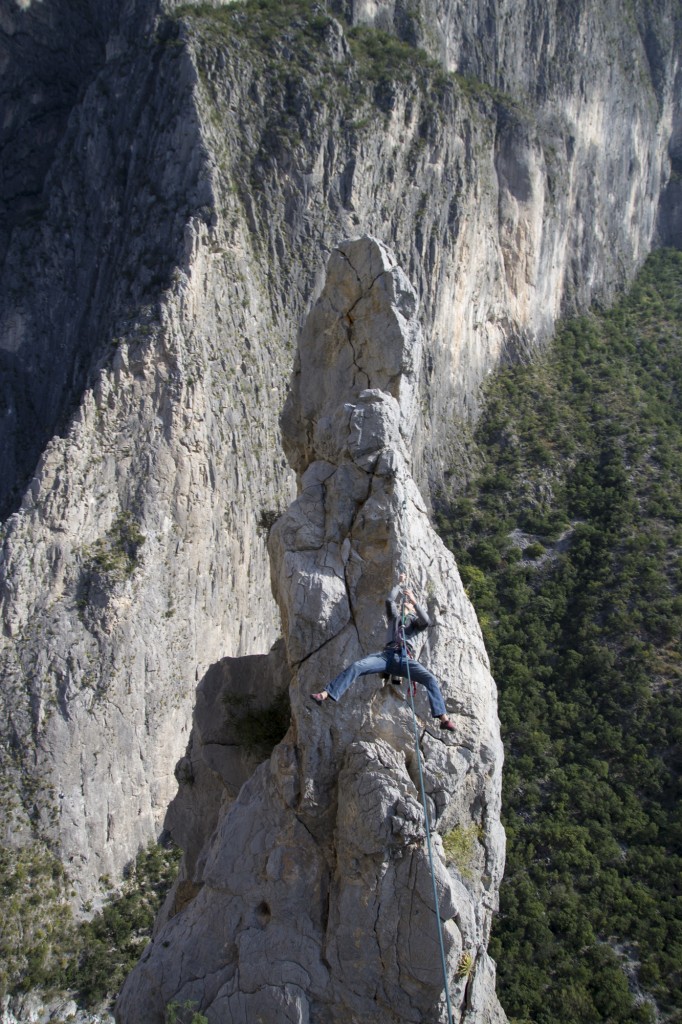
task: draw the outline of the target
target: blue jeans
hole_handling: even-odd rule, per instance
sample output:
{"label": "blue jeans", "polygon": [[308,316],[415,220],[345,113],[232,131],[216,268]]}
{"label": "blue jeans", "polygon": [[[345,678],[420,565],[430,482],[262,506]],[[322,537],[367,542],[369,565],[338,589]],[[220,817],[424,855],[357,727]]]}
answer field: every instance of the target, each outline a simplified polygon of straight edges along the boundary
{"label": "blue jeans", "polygon": [[338,675],[326,688],[330,698],[337,702],[358,677],[369,674],[384,673],[407,679],[409,665],[409,678],[425,687],[433,717],[439,717],[447,712],[438,682],[435,676],[415,660],[405,657],[404,652],[387,649],[381,652],[371,654],[353,663]]}

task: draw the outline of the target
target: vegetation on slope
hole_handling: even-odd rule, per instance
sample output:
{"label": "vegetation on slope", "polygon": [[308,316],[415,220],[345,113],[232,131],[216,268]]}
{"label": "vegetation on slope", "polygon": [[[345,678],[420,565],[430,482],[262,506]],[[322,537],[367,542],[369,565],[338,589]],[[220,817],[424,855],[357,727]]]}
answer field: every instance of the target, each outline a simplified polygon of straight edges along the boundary
{"label": "vegetation on slope", "polygon": [[[175,10],[174,17],[191,20],[206,41],[228,43],[237,48],[246,44],[259,60],[292,75],[307,70],[319,71],[319,57],[324,56],[326,63],[331,55],[328,46],[334,18],[314,0],[243,0],[239,4],[217,7],[209,3],[183,5]],[[448,77],[437,62],[430,58],[425,51],[386,32],[363,26],[347,27],[346,37],[352,59],[364,73],[365,80],[373,84],[412,81],[415,75],[429,73],[444,80]],[[342,63],[336,70],[343,75],[344,69]]]}
{"label": "vegetation on slope", "polygon": [[0,851],[0,998],[7,994],[40,989],[47,992],[75,991],[82,1006],[96,1006],[117,993],[124,979],[139,958],[150,937],[154,920],[177,873],[180,851],[153,843],[136,857],[120,890],[112,891],[103,908],[90,921],[74,922],[65,872],[60,862],[39,844],[32,844],[19,851],[9,850]]}
{"label": "vegetation on slope", "polygon": [[[292,146],[313,134],[321,111],[330,106],[342,112],[345,129],[354,131],[367,127],[376,130],[377,109],[386,115],[393,109],[399,89],[406,88],[426,101],[425,111],[435,117],[448,92],[468,102],[473,99],[483,102],[490,117],[495,102],[508,109],[519,107],[511,98],[472,77],[448,72],[422,48],[385,31],[362,25],[343,25],[343,39],[338,38],[339,23],[314,0],[243,0],[239,3],[216,7],[213,3],[186,4],[176,8],[172,17],[190,26],[190,34],[202,42],[198,65],[206,86],[218,105],[222,102],[214,64],[216,51],[227,50],[236,55],[245,53],[262,74],[262,88],[270,93],[267,104],[276,108],[268,140],[274,145],[279,137]],[[218,59],[218,67],[224,67],[224,60]]]}
{"label": "vegetation on slope", "polygon": [[536,1024],[630,1024],[655,1020],[654,1004],[664,1021],[682,1022],[682,803],[679,798],[682,740],[682,253],[660,251],[649,260],[629,296],[611,310],[568,323],[559,331],[550,352],[533,364],[501,371],[487,390],[486,408],[475,435],[479,467],[465,492],[438,516],[440,532],[457,557],[466,586],[479,614],[498,687],[506,761],[503,805],[509,857],[490,951],[498,964],[499,994],[511,1019]]}

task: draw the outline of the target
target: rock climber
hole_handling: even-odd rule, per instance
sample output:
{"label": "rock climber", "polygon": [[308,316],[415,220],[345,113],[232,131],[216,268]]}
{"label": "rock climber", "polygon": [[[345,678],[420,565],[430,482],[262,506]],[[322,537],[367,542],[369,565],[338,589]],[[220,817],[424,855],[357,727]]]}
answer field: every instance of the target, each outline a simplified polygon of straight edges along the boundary
{"label": "rock climber", "polygon": [[[414,637],[429,627],[431,623],[427,612],[417,601],[411,590],[407,587],[404,573],[385,602],[389,621],[387,639],[383,651],[371,654],[354,662],[346,668],[322,691],[311,694],[311,699],[320,706],[328,697],[337,702],[359,676],[377,673],[387,676],[409,679],[422,684],[426,689],[433,718],[439,719],[441,729],[455,731],[455,725],[447,716],[443,697],[436,677],[415,659]],[[404,620],[398,605],[401,593],[404,593]]]}

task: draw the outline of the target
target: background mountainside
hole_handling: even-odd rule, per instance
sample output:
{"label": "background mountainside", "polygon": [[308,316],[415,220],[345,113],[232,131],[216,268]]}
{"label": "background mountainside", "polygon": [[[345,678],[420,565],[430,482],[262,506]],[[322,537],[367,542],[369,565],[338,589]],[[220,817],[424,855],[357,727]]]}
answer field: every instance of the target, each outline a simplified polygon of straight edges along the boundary
{"label": "background mountainside", "polygon": [[[226,7],[187,6],[162,10],[151,0],[123,3],[15,3],[2,9],[2,224],[0,482],[2,507],[0,748],[4,839],[44,872],[52,891],[90,906],[159,829],[176,784],[172,769],[186,744],[197,682],[219,658],[265,653],[281,633],[265,548],[266,527],[292,497],[294,480],[282,457],[278,418],[291,371],[297,326],[317,293],[326,256],[339,239],[370,231],[391,245],[419,291],[425,335],[425,367],[413,464],[424,491],[461,488],[461,419],[478,410],[480,384],[491,369],[546,342],[559,315],[609,301],[633,276],[652,245],[679,241],[679,10],[673,1],[566,4],[337,3],[251,1]],[[41,974],[47,953],[42,947],[29,970],[19,965],[11,986]],[[8,859],[9,895],[22,891],[22,862]]]}
{"label": "background mountainside", "polygon": [[504,817],[508,840],[507,867],[493,947],[503,1005],[511,1016],[536,1022],[643,1021],[682,1019],[682,905],[679,883],[682,872],[682,808],[679,795],[682,764],[682,408],[682,255],[670,250],[651,257],[628,297],[608,311],[563,325],[546,355],[529,365],[500,372],[487,389],[485,410],[476,430],[477,472],[458,500],[438,517],[478,612],[500,692],[500,712],[506,749]]}

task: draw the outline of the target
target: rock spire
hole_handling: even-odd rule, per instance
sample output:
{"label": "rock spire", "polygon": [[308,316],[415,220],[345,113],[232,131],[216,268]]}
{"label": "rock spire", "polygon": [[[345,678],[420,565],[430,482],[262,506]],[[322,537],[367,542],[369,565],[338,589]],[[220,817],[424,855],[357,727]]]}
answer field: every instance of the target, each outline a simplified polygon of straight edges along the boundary
{"label": "rock spire", "polygon": [[424,503],[410,473],[410,447],[419,412],[416,398],[422,356],[415,292],[389,251],[378,240],[366,237],[341,244],[330,256],[325,286],[301,333],[296,369],[283,420],[288,457],[299,475],[298,497],[274,525],[270,540],[273,591],[280,608],[290,669],[291,725],[285,737],[217,816],[217,824],[192,869],[192,898],[162,926],[124,987],[115,1013],[119,1024],[161,1024],[168,1004],[190,1005],[213,1021],[348,1024],[372,1019],[380,1024],[445,1020],[443,985],[410,710],[404,691],[373,676],[359,680],[340,702],[317,707],[308,699],[347,662],[382,645],[384,596],[403,570],[428,607],[433,624],[420,656],[438,676],[458,731],[446,736],[434,727],[423,692],[417,695],[420,746],[434,838],[436,876],[453,1007],[459,1022],[505,1021],[494,991],[494,965],[485,952],[504,859],[504,836],[500,821],[501,746],[494,685],[476,618],[463,590],[454,560],[431,528]]}

